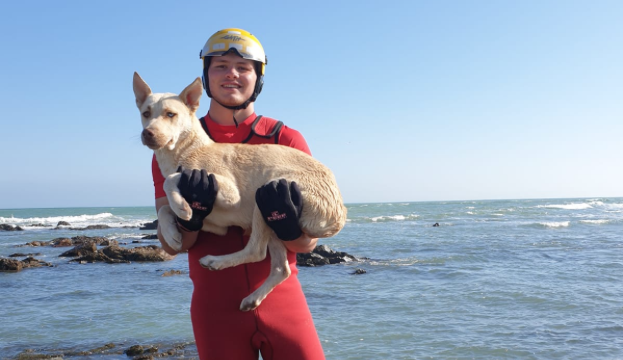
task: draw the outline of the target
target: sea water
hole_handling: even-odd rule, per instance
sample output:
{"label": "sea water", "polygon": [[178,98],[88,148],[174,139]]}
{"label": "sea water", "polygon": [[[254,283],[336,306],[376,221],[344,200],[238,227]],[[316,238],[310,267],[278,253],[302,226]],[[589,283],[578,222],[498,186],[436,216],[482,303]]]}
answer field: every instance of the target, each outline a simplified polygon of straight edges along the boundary
{"label": "sea water", "polygon": [[[466,359],[471,358],[538,359],[623,358],[623,198],[596,198],[592,199],[555,199],[348,204],[348,223],[339,235],[319,242],[364,259],[358,262],[312,268],[301,267],[299,274],[327,359]],[[188,257],[183,254],[168,262],[119,264],[78,264],[57,256],[68,248],[19,247],[25,243],[80,235],[109,237],[133,247],[159,243],[141,238],[154,230],[140,230],[137,226],[157,219],[153,207],[128,208],[15,209],[0,210],[0,224],[20,225],[25,231],[0,231],[0,258],[15,253],[38,253],[35,258],[52,263],[54,267],[26,269],[16,273],[0,273],[0,358],[10,358],[27,348],[50,353],[57,349],[92,349],[111,342],[125,346],[156,343],[174,344],[193,341],[189,312],[192,285],[188,277]],[[58,221],[67,221],[74,229],[102,223],[111,228],[96,230],[55,229]],[[163,277],[163,271],[181,270],[183,275]],[[186,358],[197,356],[190,345]],[[355,269],[363,269],[367,273],[355,275]]]}

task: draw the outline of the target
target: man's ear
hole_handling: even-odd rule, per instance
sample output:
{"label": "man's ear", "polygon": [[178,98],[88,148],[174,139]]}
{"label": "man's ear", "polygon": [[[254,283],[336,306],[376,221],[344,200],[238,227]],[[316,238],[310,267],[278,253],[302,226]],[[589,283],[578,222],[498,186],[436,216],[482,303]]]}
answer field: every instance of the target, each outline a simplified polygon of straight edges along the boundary
{"label": "man's ear", "polygon": [[200,98],[201,98],[203,90],[201,79],[198,76],[194,81],[181,92],[179,96],[183,103],[187,105],[187,106],[193,113],[197,111],[199,107]]}
{"label": "man's ear", "polygon": [[134,72],[133,81],[133,90],[135,95],[137,108],[138,106],[139,110],[141,106],[144,103],[148,96],[152,94],[152,92],[150,88],[145,81],[141,78],[137,72]]}

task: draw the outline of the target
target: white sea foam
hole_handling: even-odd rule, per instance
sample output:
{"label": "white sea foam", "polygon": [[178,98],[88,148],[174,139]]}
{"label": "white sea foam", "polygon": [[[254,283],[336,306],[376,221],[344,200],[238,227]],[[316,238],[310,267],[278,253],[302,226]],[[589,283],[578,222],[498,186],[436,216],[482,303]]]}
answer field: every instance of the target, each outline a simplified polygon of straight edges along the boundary
{"label": "white sea foam", "polygon": [[574,204],[562,204],[542,205],[535,206],[538,208],[548,208],[557,209],[574,210],[578,210],[589,209],[593,207],[589,204],[587,203],[578,203]]}
{"label": "white sea foam", "polygon": [[409,220],[411,220],[415,219],[419,217],[419,215],[411,214],[409,215],[396,215],[380,216],[368,218],[370,221],[375,222],[400,221]]}
{"label": "white sea foam", "polygon": [[550,228],[554,228],[567,227],[570,225],[570,221],[563,221],[559,222],[541,222],[537,224]]}
{"label": "white sea foam", "polygon": [[593,224],[599,225],[608,223],[611,221],[609,220],[602,219],[598,220],[580,220],[580,223]]}
{"label": "white sea foam", "polygon": [[85,227],[91,225],[107,225],[111,227],[121,227],[126,226],[135,227],[140,226],[149,220],[134,219],[128,220],[110,213],[106,212],[92,215],[83,215],[63,216],[41,217],[20,218],[18,217],[0,217],[0,224],[7,224],[21,227],[25,230],[32,230],[41,229],[47,227],[55,227],[62,221],[70,224],[70,227]]}

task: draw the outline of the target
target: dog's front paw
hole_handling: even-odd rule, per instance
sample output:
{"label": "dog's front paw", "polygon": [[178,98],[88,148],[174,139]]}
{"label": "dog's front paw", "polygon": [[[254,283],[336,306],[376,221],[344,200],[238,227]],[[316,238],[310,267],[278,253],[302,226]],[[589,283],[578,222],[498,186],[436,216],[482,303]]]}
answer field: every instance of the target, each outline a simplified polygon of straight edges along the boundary
{"label": "dog's front paw", "polygon": [[171,207],[173,212],[180,218],[184,220],[190,220],[192,216],[192,209],[188,203],[184,200],[182,199],[178,199],[181,201],[171,201],[170,204]]}
{"label": "dog's front paw", "polygon": [[255,297],[253,293],[241,301],[240,310],[243,311],[250,311],[255,309],[260,305],[261,301]]}
{"label": "dog's front paw", "polygon": [[208,255],[200,259],[200,263],[202,267],[215,271],[220,270],[226,267],[221,258],[220,256],[216,256]]}

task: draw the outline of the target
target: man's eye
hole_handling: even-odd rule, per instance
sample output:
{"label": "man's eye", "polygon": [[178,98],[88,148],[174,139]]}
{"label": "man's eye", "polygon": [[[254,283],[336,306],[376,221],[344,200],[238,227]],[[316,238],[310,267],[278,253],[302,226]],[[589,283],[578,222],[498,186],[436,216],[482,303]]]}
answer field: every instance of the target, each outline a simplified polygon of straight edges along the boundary
{"label": "man's eye", "polygon": [[167,117],[172,118],[177,114],[171,112],[167,112],[166,115]]}
{"label": "man's eye", "polygon": [[142,113],[143,116],[147,118],[148,117],[152,114],[148,111],[146,111]]}

